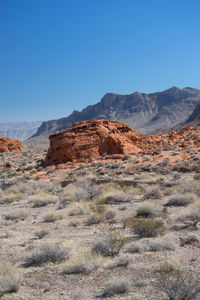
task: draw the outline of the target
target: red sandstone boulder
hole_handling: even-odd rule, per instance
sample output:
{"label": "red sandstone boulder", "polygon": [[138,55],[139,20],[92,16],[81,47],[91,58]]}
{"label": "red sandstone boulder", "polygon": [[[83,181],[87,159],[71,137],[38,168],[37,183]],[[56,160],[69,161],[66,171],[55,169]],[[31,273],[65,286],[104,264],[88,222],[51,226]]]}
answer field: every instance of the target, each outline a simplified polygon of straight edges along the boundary
{"label": "red sandstone boulder", "polygon": [[18,140],[11,139],[3,136],[1,136],[0,139],[0,153],[7,152],[14,152],[23,151],[23,149],[20,141]]}
{"label": "red sandstone boulder", "polygon": [[97,158],[104,158],[107,154],[109,159],[122,159],[123,155],[134,154],[147,155],[145,154],[156,155],[160,153],[155,149],[167,146],[172,146],[177,143],[180,148],[184,147],[185,148],[190,145],[200,145],[200,127],[196,127],[190,125],[183,129],[174,130],[169,133],[158,135],[160,136],[153,135],[145,137],[122,122],[103,120],[93,120],[91,121],[84,121],[75,123],[72,127],[52,135],[50,135],[50,146],[45,161],[45,166],[64,163],[71,161],[76,162],[84,161],[84,159]]}
{"label": "red sandstone boulder", "polygon": [[45,166],[72,161],[79,161],[90,158],[101,158],[105,155],[124,154],[122,155],[137,153],[141,150],[138,146],[143,138],[141,134],[131,128],[127,125],[121,122],[102,120],[93,120],[91,121],[84,121],[75,123],[72,127],[52,135],[50,135],[50,147],[47,154],[45,162]]}

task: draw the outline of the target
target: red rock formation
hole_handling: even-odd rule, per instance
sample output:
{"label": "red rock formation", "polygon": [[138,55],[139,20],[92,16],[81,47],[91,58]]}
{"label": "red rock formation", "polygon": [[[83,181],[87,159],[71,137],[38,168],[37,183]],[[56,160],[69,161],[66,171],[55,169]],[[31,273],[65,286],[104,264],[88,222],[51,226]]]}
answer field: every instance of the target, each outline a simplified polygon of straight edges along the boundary
{"label": "red rock formation", "polygon": [[3,136],[1,136],[0,139],[0,153],[7,152],[14,152],[23,151],[23,149],[20,141],[18,140],[11,139]]}
{"label": "red rock formation", "polygon": [[141,150],[138,146],[139,142],[143,139],[142,135],[125,124],[121,122],[110,121],[106,120],[93,120],[91,121],[84,121],[75,123],[72,127],[52,135],[50,135],[50,147],[47,154],[45,162],[45,166],[77,160],[78,161],[88,158],[100,158],[104,156],[104,154],[110,155],[117,154],[126,154],[137,153]]}
{"label": "red rock formation", "polygon": [[152,135],[148,137],[145,137],[122,122],[103,120],[93,120],[91,121],[84,121],[75,123],[72,127],[52,135],[50,135],[50,147],[47,154],[45,162],[45,166],[56,164],[65,163],[71,161],[76,162],[91,158],[103,158],[104,154],[109,155],[109,158],[114,158],[119,159],[123,157],[123,155],[129,154],[136,154],[138,153],[142,155],[149,154],[155,155],[160,153],[155,149],[167,146],[173,146],[176,142],[180,150],[187,147],[189,145],[200,145],[200,127],[195,127],[190,125],[183,129],[175,130],[166,134],[162,134],[158,136]]}

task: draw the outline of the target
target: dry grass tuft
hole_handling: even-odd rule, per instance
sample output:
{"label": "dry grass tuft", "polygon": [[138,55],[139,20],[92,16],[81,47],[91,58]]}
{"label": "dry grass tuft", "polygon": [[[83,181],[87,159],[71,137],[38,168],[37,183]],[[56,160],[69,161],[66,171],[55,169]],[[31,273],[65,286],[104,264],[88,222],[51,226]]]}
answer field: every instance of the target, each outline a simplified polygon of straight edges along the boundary
{"label": "dry grass tuft", "polygon": [[57,244],[43,244],[38,250],[25,258],[23,263],[22,264],[23,267],[32,267],[30,266],[36,267],[40,266],[46,263],[53,262],[51,263],[61,262],[68,258],[69,257],[69,253],[67,249],[62,248]]}
{"label": "dry grass tuft", "polygon": [[4,215],[4,218],[7,220],[19,221],[23,221],[28,218],[29,214],[30,216],[30,211],[28,209],[24,208],[20,209],[18,209],[14,211],[12,211]]}
{"label": "dry grass tuft", "polygon": [[109,297],[113,296],[117,294],[124,294],[129,292],[131,288],[131,280],[128,278],[122,278],[120,279],[115,279],[108,282],[105,286],[104,291],[102,295],[102,297]]}
{"label": "dry grass tuft", "polygon": [[51,210],[47,212],[43,215],[43,221],[46,222],[55,222],[55,221],[63,219],[63,215],[59,212],[52,210]]}
{"label": "dry grass tuft", "polygon": [[52,203],[56,203],[58,201],[58,197],[54,196],[56,195],[51,195],[43,193],[44,194],[40,193],[42,194],[37,194],[29,196],[29,200],[33,207],[42,207]]}
{"label": "dry grass tuft", "polygon": [[88,274],[90,273],[99,266],[103,263],[104,259],[101,255],[93,254],[90,252],[88,253],[84,253],[71,258],[62,266],[62,274]]}
{"label": "dry grass tuft", "polygon": [[20,270],[16,267],[7,262],[0,262],[0,297],[7,293],[12,293],[17,292],[21,284],[23,276],[22,275],[22,271]]}

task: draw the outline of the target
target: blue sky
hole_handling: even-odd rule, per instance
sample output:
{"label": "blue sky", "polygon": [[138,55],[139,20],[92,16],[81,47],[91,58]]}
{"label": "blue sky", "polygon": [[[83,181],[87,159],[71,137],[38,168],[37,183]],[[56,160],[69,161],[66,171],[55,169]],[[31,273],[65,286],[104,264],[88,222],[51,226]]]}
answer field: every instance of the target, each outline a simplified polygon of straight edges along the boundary
{"label": "blue sky", "polygon": [[98,102],[106,92],[129,94],[135,91],[148,92],[161,91],[172,86],[200,88],[200,0],[51,0],[0,0],[0,122],[17,121],[47,120],[68,116],[74,109],[81,110],[86,106]]}

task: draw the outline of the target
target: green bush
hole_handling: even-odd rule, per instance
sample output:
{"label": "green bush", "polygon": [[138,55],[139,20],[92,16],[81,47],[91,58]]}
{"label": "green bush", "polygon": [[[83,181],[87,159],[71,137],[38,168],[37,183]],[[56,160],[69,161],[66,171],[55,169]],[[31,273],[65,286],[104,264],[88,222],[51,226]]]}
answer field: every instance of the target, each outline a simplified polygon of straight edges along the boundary
{"label": "green bush", "polygon": [[130,218],[128,222],[128,225],[133,232],[139,236],[139,238],[151,237],[155,237],[161,235],[163,235],[167,230],[167,228],[165,222],[160,218],[150,218],[132,217],[134,218]]}
{"label": "green bush", "polygon": [[196,180],[200,180],[200,174],[196,174],[196,176],[195,174],[193,178]]}

